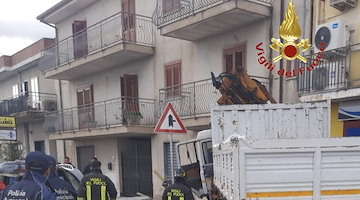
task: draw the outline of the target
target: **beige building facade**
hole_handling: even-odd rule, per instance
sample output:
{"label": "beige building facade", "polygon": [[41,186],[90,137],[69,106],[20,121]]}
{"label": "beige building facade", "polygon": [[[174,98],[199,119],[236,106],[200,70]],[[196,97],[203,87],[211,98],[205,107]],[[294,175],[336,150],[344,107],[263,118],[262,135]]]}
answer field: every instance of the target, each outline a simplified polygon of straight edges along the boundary
{"label": "beige building facade", "polygon": [[[55,141],[49,140],[48,134],[43,130],[43,125],[46,113],[57,110],[57,97],[54,88],[56,88],[56,81],[47,79],[43,75],[39,65],[42,51],[47,48],[55,44],[54,39],[44,38],[10,56],[2,55],[0,59],[0,116],[9,117],[14,117],[16,122],[17,141],[2,141],[2,149],[6,148],[14,153],[18,152],[24,156],[31,151],[39,151],[56,156],[57,154]],[[5,156],[7,160],[10,157]]]}
{"label": "beige building facade", "polygon": [[359,80],[360,76],[359,65],[359,43],[360,39],[359,30],[360,24],[357,19],[359,15],[359,5],[354,1],[333,1],[327,0],[325,1],[314,1],[313,6],[313,22],[312,33],[314,45],[321,42],[325,42],[330,48],[325,49],[324,56],[315,70],[308,74],[305,79],[300,79],[299,93],[300,101],[304,102],[323,101],[327,101],[331,102],[331,137],[358,136],[360,133],[360,128],[358,112],[360,90],[359,89]]}
{"label": "beige building facade", "polygon": [[[57,42],[55,46],[43,52],[40,67],[47,79],[57,81],[58,110],[45,116],[44,128],[48,134],[50,141],[56,141],[57,157],[69,156],[76,167],[82,169],[91,157],[97,157],[102,163],[102,170],[115,184],[121,196],[135,196],[141,193],[160,200],[163,190],[162,181],[153,173],[154,169],[167,179],[171,179],[169,134],[152,132],[167,102],[172,104],[188,130],[187,134],[174,134],[174,143],[195,138],[198,131],[209,128],[211,109],[221,95],[212,85],[210,73],[219,74],[237,67],[246,68],[251,76],[264,84],[278,102],[294,102],[299,100],[296,90],[297,79],[278,76],[277,71],[281,68],[286,68],[286,61],[276,62],[272,71],[259,63],[260,54],[270,61],[278,54],[269,48],[271,38],[279,38],[278,30],[287,6],[288,1],[254,0],[196,0],[186,1],[174,0],[141,2],[137,0],[117,0],[99,1],[63,0],[38,16],[39,21],[55,27]],[[295,6],[303,32],[302,38],[310,37],[311,30],[309,13],[312,6],[312,1],[295,1]],[[259,48],[263,48],[263,53],[259,54]]]}

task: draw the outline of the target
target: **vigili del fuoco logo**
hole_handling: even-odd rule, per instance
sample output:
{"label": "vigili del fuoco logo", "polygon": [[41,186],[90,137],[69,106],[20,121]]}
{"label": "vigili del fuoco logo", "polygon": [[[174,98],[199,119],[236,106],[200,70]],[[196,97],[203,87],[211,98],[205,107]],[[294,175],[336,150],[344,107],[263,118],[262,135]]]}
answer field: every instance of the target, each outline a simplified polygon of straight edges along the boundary
{"label": "vigili del fuoco logo", "polygon": [[[299,59],[299,60],[307,64],[307,59],[300,54],[300,52],[303,52],[309,49],[311,45],[308,38],[304,39],[300,39],[298,43],[295,42],[300,38],[301,34],[301,30],[300,26],[298,22],[298,17],[295,12],[294,5],[292,1],[290,1],[286,12],[284,20],[279,28],[279,34],[281,38],[286,42],[282,43],[280,39],[272,38],[270,48],[281,54],[272,59],[274,63],[282,59],[291,60]],[[298,70],[293,69],[292,71],[278,70],[278,75],[283,76],[290,77],[295,76],[298,74],[303,75],[305,70],[311,71],[319,64],[320,60],[323,56],[323,52],[326,48],[324,43],[320,43],[320,52],[316,56],[316,57],[308,66],[299,68]],[[261,42],[255,46],[258,51],[258,62],[272,72],[276,66],[272,62],[267,60],[263,55],[265,53],[263,48],[261,47],[263,43]]]}

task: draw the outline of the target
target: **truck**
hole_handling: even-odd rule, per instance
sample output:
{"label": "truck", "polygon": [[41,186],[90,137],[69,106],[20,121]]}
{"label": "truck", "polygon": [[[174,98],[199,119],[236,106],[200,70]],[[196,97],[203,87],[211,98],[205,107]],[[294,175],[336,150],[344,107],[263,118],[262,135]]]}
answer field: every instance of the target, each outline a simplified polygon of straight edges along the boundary
{"label": "truck", "polygon": [[255,80],[250,79],[245,71],[237,69],[230,73],[221,74],[217,79],[212,73],[213,85],[221,92],[222,96],[218,101],[218,105],[213,108],[211,114],[211,130],[200,131],[195,139],[176,143],[176,155],[178,166],[184,169],[187,175],[186,183],[197,197],[212,200],[319,200],[325,199],[340,200],[360,200],[360,138],[330,138],[330,102],[283,104],[276,104],[275,101],[263,86]]}
{"label": "truck", "polygon": [[330,110],[328,102],[313,103],[283,104],[233,105],[217,106],[213,108],[211,115],[211,130],[200,131],[195,139],[177,143],[176,150],[179,166],[183,168],[187,174],[187,183],[192,189],[196,196],[211,199],[246,200],[254,199],[261,200],[297,200],[301,199],[316,200],[324,199],[349,200],[360,199],[360,138],[353,137],[349,138],[331,138],[329,133],[330,125]]}

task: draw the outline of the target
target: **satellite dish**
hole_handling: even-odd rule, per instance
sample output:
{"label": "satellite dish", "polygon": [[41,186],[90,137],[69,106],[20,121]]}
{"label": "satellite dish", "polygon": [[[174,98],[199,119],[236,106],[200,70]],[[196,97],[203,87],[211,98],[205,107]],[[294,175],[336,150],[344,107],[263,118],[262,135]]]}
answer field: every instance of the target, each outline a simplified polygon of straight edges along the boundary
{"label": "satellite dish", "polygon": [[315,45],[317,49],[324,48],[319,45],[322,43],[326,44],[325,45],[325,48],[329,46],[331,39],[331,33],[329,29],[330,28],[323,26],[325,27],[321,27],[316,33],[315,38]]}

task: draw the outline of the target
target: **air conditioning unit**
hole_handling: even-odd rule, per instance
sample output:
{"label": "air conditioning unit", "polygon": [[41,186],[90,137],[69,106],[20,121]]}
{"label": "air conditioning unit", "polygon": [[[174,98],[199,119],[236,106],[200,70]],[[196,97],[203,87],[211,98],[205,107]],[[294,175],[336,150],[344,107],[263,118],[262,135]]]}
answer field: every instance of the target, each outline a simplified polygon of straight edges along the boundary
{"label": "air conditioning unit", "polygon": [[341,11],[345,11],[344,10],[350,7],[354,8],[356,5],[357,0],[330,0],[330,6],[331,6]]}
{"label": "air conditioning unit", "polygon": [[347,22],[340,20],[328,23],[322,24],[316,27],[315,38],[314,37],[315,45],[315,50],[314,48],[315,53],[321,52],[320,51],[324,44],[325,46],[325,51],[333,50],[339,48],[349,45],[350,35],[349,26]]}
{"label": "air conditioning unit", "polygon": [[316,91],[333,90],[343,88],[345,85],[345,66],[342,64],[338,62],[334,62],[330,63],[327,63],[323,65],[319,66],[312,70],[311,76],[310,79],[310,87],[311,91]]}

